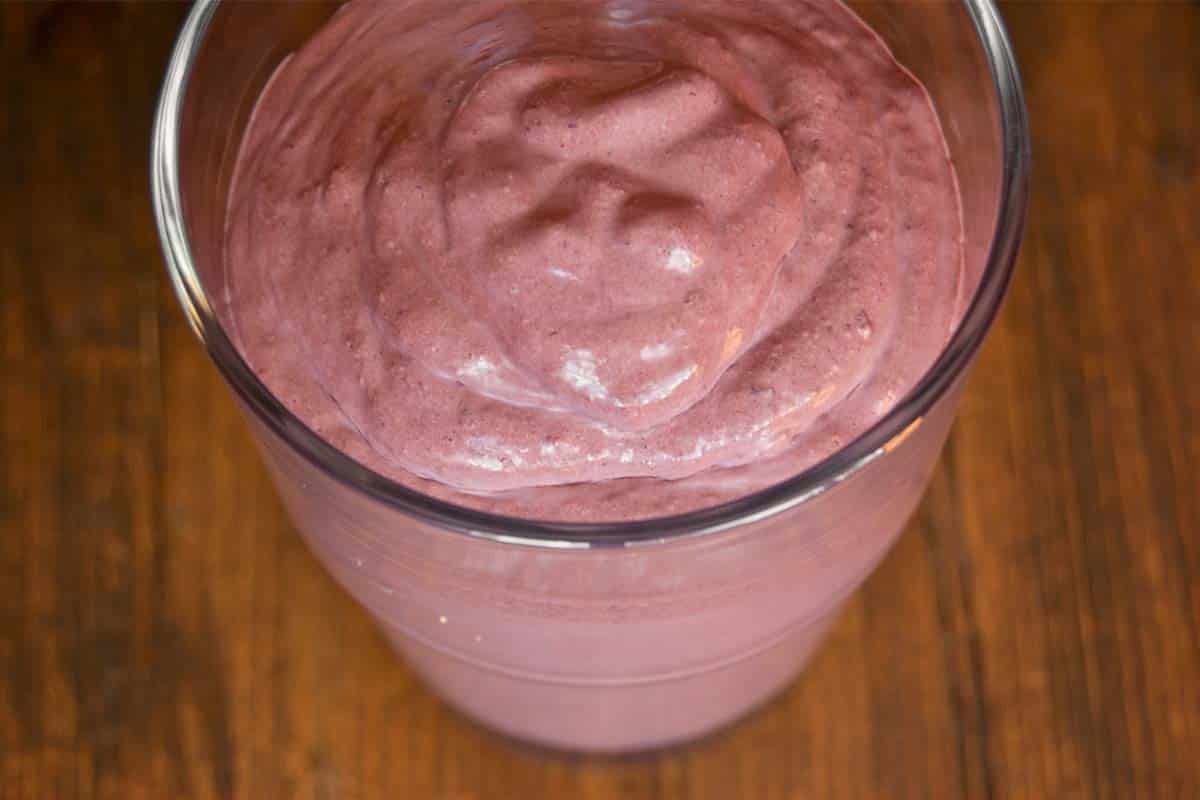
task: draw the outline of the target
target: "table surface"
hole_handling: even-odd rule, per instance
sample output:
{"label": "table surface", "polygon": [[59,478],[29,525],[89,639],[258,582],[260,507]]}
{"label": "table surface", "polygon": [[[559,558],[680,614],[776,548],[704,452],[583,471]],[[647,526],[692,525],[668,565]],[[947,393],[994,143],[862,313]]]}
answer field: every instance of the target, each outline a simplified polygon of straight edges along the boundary
{"label": "table surface", "polygon": [[681,751],[628,760],[594,761],[535,754],[479,730],[434,700],[396,660],[366,617],[315,563],[283,514],[228,393],[187,328],[165,281],[147,195],[146,153],[151,112],[170,41],[186,9],[179,3],[45,5],[1,2],[4,179],[0,184],[0,521],[0,796],[7,798],[407,798],[754,799],[940,797],[1200,797],[1200,298],[1200,6],[1194,2],[1024,2],[1004,8],[1026,77],[1036,160],[1030,226],[1011,295],[969,384],[962,411],[928,496],[903,539],[850,605],[813,665],[780,700],[728,731]]}

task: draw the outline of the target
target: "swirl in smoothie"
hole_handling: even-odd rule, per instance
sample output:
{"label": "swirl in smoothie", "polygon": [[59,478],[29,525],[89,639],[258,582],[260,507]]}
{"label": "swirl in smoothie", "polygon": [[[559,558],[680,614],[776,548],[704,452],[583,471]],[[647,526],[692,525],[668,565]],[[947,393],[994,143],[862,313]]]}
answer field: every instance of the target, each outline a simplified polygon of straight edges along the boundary
{"label": "swirl in smoothie", "polygon": [[835,2],[706,0],[685,3],[353,1],[278,69],[256,106],[238,161],[227,222],[225,315],[247,360],[271,390],[315,431],[368,466],[421,491],[473,507],[536,518],[612,521],[691,510],[763,488],[811,465],[869,427],[921,378],[946,342],[961,309],[962,235],[956,179],[927,93],[853,13]]}

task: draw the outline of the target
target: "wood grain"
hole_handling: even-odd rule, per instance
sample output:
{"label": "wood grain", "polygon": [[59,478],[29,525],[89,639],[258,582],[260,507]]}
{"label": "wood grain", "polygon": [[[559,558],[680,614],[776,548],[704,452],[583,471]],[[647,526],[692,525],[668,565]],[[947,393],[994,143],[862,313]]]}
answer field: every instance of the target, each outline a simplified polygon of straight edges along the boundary
{"label": "wood grain", "polygon": [[575,760],[529,752],[479,730],[431,698],[393,657],[365,617],[315,564],[283,515],[230,398],[183,322],[164,280],[145,187],[149,120],[169,45],[186,9],[178,3],[0,3],[3,102],[0,198],[0,521],[0,798],[535,798],[683,800],[920,797],[1055,798],[1200,798],[1200,378],[1200,5],[1193,3],[1013,3],[1005,9],[1026,78],[1035,138],[1035,196],[1016,285],[979,364],[933,487],[906,537],[854,601],[815,663],[783,698],[734,729],[680,752],[622,761]]}

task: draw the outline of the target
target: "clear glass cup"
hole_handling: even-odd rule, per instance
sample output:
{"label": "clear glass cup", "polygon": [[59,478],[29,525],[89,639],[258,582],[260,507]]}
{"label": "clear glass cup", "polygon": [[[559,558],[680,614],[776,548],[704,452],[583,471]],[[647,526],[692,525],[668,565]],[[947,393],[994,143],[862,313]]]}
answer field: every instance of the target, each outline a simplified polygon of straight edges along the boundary
{"label": "clear glass cup", "polygon": [[421,495],[370,471],[323,442],[269,392],[235,350],[220,323],[222,233],[229,182],[243,129],[259,92],[276,65],[331,15],[338,3],[238,3],[198,0],[187,20],[169,66],[153,136],[153,195],[169,273],[188,319],[246,412],[261,451],[292,518],[319,559],[376,620],[399,652],[449,704],[505,734],[557,748],[610,752],[647,749],[695,738],[741,716],[783,688],[798,673],[844,602],[884,556],[912,513],[925,488],[953,418],[965,374],[996,314],[1010,279],[1026,208],[1029,161],[1027,122],[1016,65],[997,11],[990,0],[879,0],[851,4],[930,90],[942,120],[961,183],[972,303],[954,337],[924,379],[884,419],[830,458],[780,485],[722,506],[676,517],[612,525],[542,523],[475,512]]}

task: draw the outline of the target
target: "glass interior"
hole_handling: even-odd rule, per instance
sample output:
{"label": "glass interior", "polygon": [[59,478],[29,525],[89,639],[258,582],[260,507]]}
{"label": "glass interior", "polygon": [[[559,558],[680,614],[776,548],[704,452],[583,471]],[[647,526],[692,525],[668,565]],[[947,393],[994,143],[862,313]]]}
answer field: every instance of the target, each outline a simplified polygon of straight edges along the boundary
{"label": "glass interior", "polygon": [[323,443],[277,402],[248,369],[221,330],[222,237],[226,199],[240,140],[259,92],[279,62],[308,38],[336,9],[340,2],[226,2],[199,0],[186,26],[167,80],[155,137],[155,198],[172,277],[191,321],[226,378],[252,410],[325,470],[384,501],[405,506],[442,526],[484,535],[532,534],[534,538],[611,533],[620,526],[635,538],[640,525],[659,537],[716,530],[745,518],[790,507],[886,452],[886,444],[907,429],[966,367],[994,315],[1006,287],[1023,217],[1028,145],[1018,79],[1002,26],[991,0],[871,0],[849,4],[883,37],[901,62],[923,82],[934,98],[958,174],[964,211],[968,285],[976,300],[946,351],[924,381],[879,424],[831,458],[786,483],[715,510],[698,512],[671,521],[655,520],[621,526],[541,525],[470,511],[429,499],[372,473]]}

